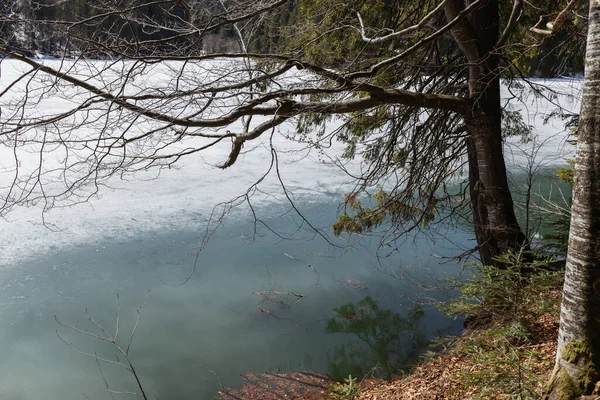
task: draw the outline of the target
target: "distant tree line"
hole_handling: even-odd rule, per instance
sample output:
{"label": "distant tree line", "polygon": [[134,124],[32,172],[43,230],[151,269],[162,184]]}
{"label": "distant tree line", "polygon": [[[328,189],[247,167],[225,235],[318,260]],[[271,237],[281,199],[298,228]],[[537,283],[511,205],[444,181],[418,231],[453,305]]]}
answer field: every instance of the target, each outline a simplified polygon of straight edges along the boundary
{"label": "distant tree line", "polygon": [[[76,0],[9,0],[0,5],[0,35],[10,48],[32,55],[38,54],[57,57],[85,54],[90,57],[139,56],[165,55],[182,56],[197,55],[202,52],[220,52],[237,51],[239,46],[233,29],[229,25],[207,34],[195,28],[219,19],[227,4],[218,0],[170,1],[134,0],[102,0],[98,1]],[[146,46],[153,41],[154,47]]]}
{"label": "distant tree line", "polygon": [[[225,16],[237,13],[248,12],[247,7],[242,9],[238,0],[39,0],[5,0],[0,7],[0,35],[10,48],[31,55],[39,54],[57,57],[85,54],[90,57],[131,57],[159,55],[192,56],[202,53],[226,53],[240,50],[239,36],[232,25],[225,20]],[[293,0],[270,12],[248,21],[238,28],[246,44],[246,50],[253,53],[281,53],[297,46],[298,42],[308,40],[306,32],[315,32],[302,15],[328,6],[323,0]],[[567,26],[534,46],[514,64],[522,66],[522,76],[551,77],[583,73],[582,45],[572,46],[574,36],[585,35],[580,26],[571,29]],[[381,29],[392,30],[400,15],[395,0],[376,0],[371,6]],[[331,42],[331,56],[335,58],[335,47],[346,50],[348,46]],[[196,27],[223,24],[219,29],[202,31]],[[509,5],[502,5],[506,13],[510,11]],[[529,35],[528,30],[516,35]],[[536,25],[533,20],[524,26]],[[321,21],[325,26],[331,22]]]}

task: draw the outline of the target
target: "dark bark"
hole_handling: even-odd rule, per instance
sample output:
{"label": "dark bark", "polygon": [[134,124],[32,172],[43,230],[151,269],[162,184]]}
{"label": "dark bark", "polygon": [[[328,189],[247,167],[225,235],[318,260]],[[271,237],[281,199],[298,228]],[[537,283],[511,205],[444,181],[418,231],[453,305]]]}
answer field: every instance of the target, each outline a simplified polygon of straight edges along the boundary
{"label": "dark bark", "polygon": [[486,112],[480,111],[466,122],[471,136],[468,148],[470,172],[469,176],[471,201],[473,212],[474,227],[479,248],[481,262],[487,265],[501,265],[494,259],[509,250],[519,249],[527,244],[526,238],[519,226],[514,211],[514,206],[507,179],[502,148],[502,139],[500,134],[494,134],[494,127],[487,117]]}
{"label": "dark bark", "polygon": [[[475,104],[465,118],[465,123],[470,136],[468,147],[469,166],[470,170],[469,179],[474,226],[479,248],[481,262],[488,265],[500,263],[494,259],[509,250],[518,249],[527,245],[527,240],[516,219],[512,197],[508,184],[503,152],[501,123],[500,77],[498,56],[495,47],[499,39],[499,17],[497,0],[490,0],[485,2],[466,19],[461,20],[452,30],[453,36],[469,63],[469,93]],[[447,19],[454,18],[464,7],[463,0],[450,0],[446,8]]]}

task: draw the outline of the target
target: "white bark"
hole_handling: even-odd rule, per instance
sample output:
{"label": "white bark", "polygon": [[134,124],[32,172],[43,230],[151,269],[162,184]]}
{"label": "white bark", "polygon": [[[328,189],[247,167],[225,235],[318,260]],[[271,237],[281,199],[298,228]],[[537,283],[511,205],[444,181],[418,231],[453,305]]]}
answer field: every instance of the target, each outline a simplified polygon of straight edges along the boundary
{"label": "white bark", "polygon": [[[561,369],[575,382],[579,383],[585,367],[598,359],[600,347],[597,337],[600,326],[600,95],[600,1],[591,0],[589,26],[586,55],[585,75],[574,178],[572,214],[561,313],[557,353],[557,363],[556,374]],[[582,354],[566,356],[568,343],[585,343],[587,354]],[[585,392],[590,388],[579,387]],[[558,375],[562,380],[566,375]],[[596,380],[597,370],[600,365],[596,364]]]}

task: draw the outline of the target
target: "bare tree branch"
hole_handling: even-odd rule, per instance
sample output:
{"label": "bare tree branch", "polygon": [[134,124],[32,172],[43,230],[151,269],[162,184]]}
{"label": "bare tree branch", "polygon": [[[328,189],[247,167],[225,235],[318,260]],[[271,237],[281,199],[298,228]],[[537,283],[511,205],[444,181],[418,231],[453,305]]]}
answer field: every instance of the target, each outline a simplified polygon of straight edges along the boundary
{"label": "bare tree branch", "polygon": [[538,22],[535,26],[530,28],[530,32],[531,31],[538,34],[547,35],[551,35],[560,29],[563,25],[569,12],[571,11],[573,7],[579,3],[579,0],[570,0],[566,7],[552,20],[546,23],[546,29],[541,28],[537,27],[542,23],[546,16],[541,16]]}
{"label": "bare tree branch", "polygon": [[403,36],[421,29],[434,17],[444,8],[446,0],[440,2],[433,10],[420,19],[419,23],[409,27],[396,32],[393,32],[384,36],[374,38],[370,38],[366,36],[365,27],[361,16],[359,12],[355,12],[359,21],[360,29],[358,29],[361,35],[362,40],[368,43],[382,43]]}
{"label": "bare tree branch", "polygon": [[[75,348],[72,344],[66,341],[57,331],[56,333],[59,339],[69,347],[73,351],[77,353],[94,359],[99,368],[106,388],[111,397],[114,394],[124,394],[141,396],[144,400],[148,399],[140,380],[138,373],[130,358],[129,353],[131,344],[139,323],[141,310],[145,307],[146,303],[136,309],[137,315],[136,321],[129,338],[125,349],[117,342],[119,330],[120,308],[120,300],[117,293],[117,309],[115,323],[115,331],[114,335],[109,334],[104,327],[86,312],[87,319],[102,333],[98,334],[81,329],[76,326],[66,325],[59,321],[55,314],[55,319],[59,326],[66,328],[85,335],[90,336],[101,341],[106,341],[112,344],[119,354],[124,357],[126,363],[120,362],[117,356],[117,361],[111,360],[104,357],[98,356],[96,352],[92,353]],[[124,368],[132,374],[136,382],[139,392],[115,390],[110,387],[99,362],[102,362]]]}

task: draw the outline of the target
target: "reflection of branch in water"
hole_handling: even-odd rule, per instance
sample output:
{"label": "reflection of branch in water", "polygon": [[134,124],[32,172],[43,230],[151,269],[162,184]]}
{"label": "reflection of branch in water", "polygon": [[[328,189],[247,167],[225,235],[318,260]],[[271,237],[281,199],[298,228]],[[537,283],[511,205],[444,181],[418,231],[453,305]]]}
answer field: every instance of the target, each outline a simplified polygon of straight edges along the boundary
{"label": "reflection of branch in water", "polygon": [[[301,263],[305,263],[304,261],[297,258],[288,253],[284,252],[283,251],[283,255],[293,260]],[[314,266],[311,264],[306,263],[306,266],[311,269],[316,273],[318,273]]]}
{"label": "reflection of branch in water", "polygon": [[388,309],[380,309],[376,302],[370,297],[365,297],[362,301],[345,303],[334,309],[336,316],[328,320],[325,332],[331,334],[342,333],[355,335],[360,341],[350,342],[335,347],[329,357],[330,375],[337,379],[351,375],[356,377],[365,376],[367,370],[374,368],[380,377],[389,378],[408,367],[425,345],[427,341],[417,325],[423,314],[422,310],[415,310],[405,317]]}
{"label": "reflection of branch in water", "polygon": [[356,280],[344,278],[335,278],[335,274],[333,277],[334,283],[347,286],[347,287],[361,290],[365,290],[368,288],[367,287]]}
{"label": "reflection of branch in water", "polygon": [[[263,301],[267,301],[275,303],[286,307],[290,307],[300,301],[305,297],[303,294],[291,292],[287,292],[272,290],[267,291],[259,291],[252,293],[263,297]],[[286,300],[290,297],[294,297],[297,299],[290,303]]]}
{"label": "reflection of branch in water", "polygon": [[255,308],[261,312],[261,313],[265,313],[278,320],[283,321],[289,321],[297,325],[302,327],[302,325],[297,321],[291,318],[283,317],[279,317],[269,310],[259,307]]}
{"label": "reflection of branch in water", "polygon": [[[446,299],[451,298],[450,293],[452,293],[452,286],[447,277],[438,277],[436,272],[429,269],[424,266],[417,268],[390,264],[385,266],[379,258],[376,263],[373,263],[374,268],[383,274],[420,289],[408,295],[400,294],[400,297],[406,298],[418,307],[429,306],[429,309],[433,309]],[[434,293],[426,297],[427,293]]]}
{"label": "reflection of branch in water", "polygon": [[[287,283],[280,284],[276,284],[275,279],[269,268],[266,265],[265,269],[270,278],[270,288],[263,290],[259,290],[251,293],[261,297],[260,305],[256,306],[253,311],[247,310],[237,310],[230,308],[231,311],[237,313],[259,312],[264,313],[280,321],[288,321],[303,329],[308,333],[312,331],[309,325],[319,322],[323,322],[323,319],[309,322],[300,322],[293,317],[281,317],[278,312],[276,315],[272,310],[268,309],[268,305],[275,305],[281,312],[285,312],[301,301],[307,299],[316,293],[320,288],[320,274],[311,264],[306,265],[316,274],[316,281],[312,286],[312,291],[309,293],[303,293],[293,290],[287,290]],[[305,263],[288,253],[282,253],[287,257],[301,263]]]}
{"label": "reflection of branch in water", "polygon": [[[316,275],[316,281],[311,292],[307,294],[300,293],[296,291],[287,290],[287,283],[277,285],[269,268],[265,267],[266,271],[270,278],[270,288],[266,290],[261,290],[252,293],[255,295],[262,296],[262,302],[269,302],[284,308],[290,308],[298,302],[311,296],[317,292],[319,288],[320,279],[320,275],[312,265],[308,264],[308,265]],[[297,261],[294,257],[286,253],[282,254]],[[278,290],[278,286],[283,288]]]}

